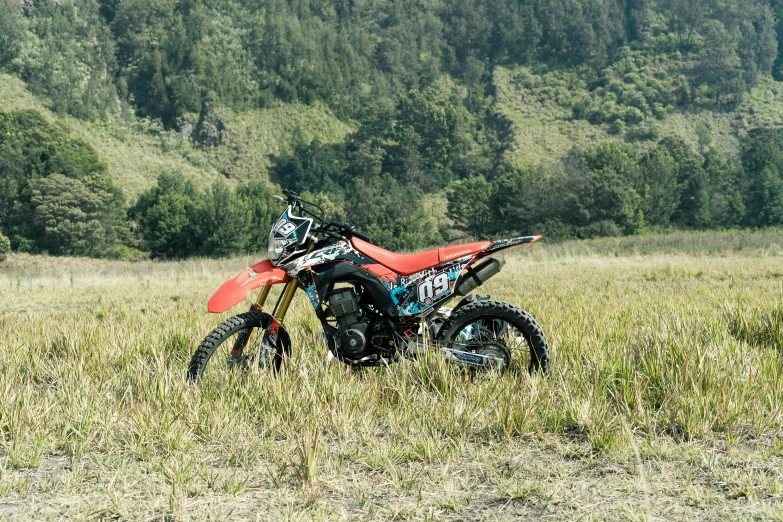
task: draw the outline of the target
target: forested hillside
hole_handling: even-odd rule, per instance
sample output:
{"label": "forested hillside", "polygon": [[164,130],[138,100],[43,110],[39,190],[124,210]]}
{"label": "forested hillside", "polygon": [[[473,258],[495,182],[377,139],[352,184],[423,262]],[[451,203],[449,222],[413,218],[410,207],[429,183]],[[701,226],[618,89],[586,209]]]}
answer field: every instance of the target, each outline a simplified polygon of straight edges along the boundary
{"label": "forested hillside", "polygon": [[268,198],[278,185],[309,193],[326,205],[334,216],[353,222],[387,248],[410,249],[459,238],[538,233],[564,238],[636,234],[651,230],[780,226],[783,222],[783,70],[783,0],[337,0],[55,0],[0,0],[0,145],[0,229],[15,250],[69,255],[181,257],[191,255],[224,255],[263,248],[269,223],[278,210]]}

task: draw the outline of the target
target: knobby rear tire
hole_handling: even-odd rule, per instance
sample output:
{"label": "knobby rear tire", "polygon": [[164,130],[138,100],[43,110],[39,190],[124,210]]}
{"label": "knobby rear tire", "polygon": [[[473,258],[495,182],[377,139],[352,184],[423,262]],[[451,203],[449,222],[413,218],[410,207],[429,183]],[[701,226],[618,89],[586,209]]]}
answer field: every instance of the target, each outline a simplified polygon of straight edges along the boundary
{"label": "knobby rear tire", "polygon": [[[208,363],[218,348],[226,341],[232,339],[235,334],[244,330],[257,329],[264,330],[269,324],[272,318],[269,314],[261,312],[247,312],[230,318],[223,322],[205,337],[194,353],[190,362],[187,374],[188,380],[192,382],[199,380],[203,375]],[[278,338],[273,356],[273,368],[275,372],[280,370],[284,358],[290,356],[291,348],[290,337],[281,324],[278,334]],[[253,346],[248,346],[249,350],[258,348]]]}
{"label": "knobby rear tire", "polygon": [[443,325],[437,335],[437,339],[450,347],[454,344],[459,334],[468,326],[482,319],[501,319],[513,326],[523,335],[530,351],[530,363],[528,369],[531,373],[537,372],[546,373],[549,368],[550,357],[548,344],[545,336],[541,328],[532,316],[520,308],[505,302],[493,300],[480,300],[459,307]]}

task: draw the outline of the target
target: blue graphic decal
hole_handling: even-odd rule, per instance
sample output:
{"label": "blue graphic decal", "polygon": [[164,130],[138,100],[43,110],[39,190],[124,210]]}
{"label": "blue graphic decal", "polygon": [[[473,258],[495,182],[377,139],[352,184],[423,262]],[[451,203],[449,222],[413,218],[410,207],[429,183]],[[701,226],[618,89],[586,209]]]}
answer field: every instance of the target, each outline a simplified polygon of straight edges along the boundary
{"label": "blue graphic decal", "polygon": [[399,308],[402,304],[408,297],[413,289],[409,286],[398,286],[393,283],[385,282],[384,284],[389,292],[392,299],[395,305]]}
{"label": "blue graphic decal", "polygon": [[478,355],[471,354],[460,352],[452,352],[452,355],[457,359],[463,362],[465,362],[482,365],[484,364],[484,358]]}
{"label": "blue graphic decal", "polygon": [[[408,279],[399,279],[400,286],[394,287],[391,283],[386,284],[391,296],[398,308],[400,316],[409,316],[421,314],[453,294],[456,282],[461,272],[467,263],[463,262],[438,271],[434,269],[415,275]],[[427,291],[421,292],[422,286],[427,287]]]}

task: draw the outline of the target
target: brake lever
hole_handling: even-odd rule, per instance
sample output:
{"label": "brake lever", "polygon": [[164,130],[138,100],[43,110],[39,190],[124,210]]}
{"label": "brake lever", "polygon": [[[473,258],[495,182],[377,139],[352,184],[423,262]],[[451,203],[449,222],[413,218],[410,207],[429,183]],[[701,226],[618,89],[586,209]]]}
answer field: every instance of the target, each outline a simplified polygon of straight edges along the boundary
{"label": "brake lever", "polygon": [[284,202],[287,202],[287,200],[285,197],[278,195],[274,194],[276,195],[271,196],[274,198]]}

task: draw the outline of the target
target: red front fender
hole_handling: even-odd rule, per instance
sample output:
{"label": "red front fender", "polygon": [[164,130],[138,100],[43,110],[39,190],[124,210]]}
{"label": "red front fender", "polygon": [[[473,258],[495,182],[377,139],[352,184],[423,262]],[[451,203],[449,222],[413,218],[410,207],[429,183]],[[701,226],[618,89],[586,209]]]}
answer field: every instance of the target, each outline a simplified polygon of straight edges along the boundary
{"label": "red front fender", "polygon": [[236,277],[223,284],[220,288],[208,301],[208,312],[213,313],[222,313],[247,298],[252,290],[264,286],[285,283],[291,278],[283,269],[272,265],[271,261],[267,260],[259,263],[241,273]]}

